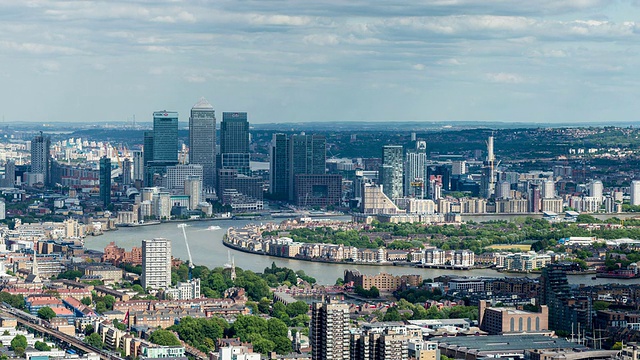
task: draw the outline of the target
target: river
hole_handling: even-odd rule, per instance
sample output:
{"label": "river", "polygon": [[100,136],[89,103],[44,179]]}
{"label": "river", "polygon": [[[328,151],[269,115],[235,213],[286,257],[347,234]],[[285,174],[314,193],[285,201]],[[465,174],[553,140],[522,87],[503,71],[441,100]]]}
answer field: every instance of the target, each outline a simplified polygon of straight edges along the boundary
{"label": "river", "polygon": [[[516,274],[502,274],[490,269],[480,269],[465,271],[460,271],[429,269],[423,269],[400,266],[384,266],[333,264],[314,262],[252,254],[231,250],[222,244],[222,239],[228,227],[241,227],[253,221],[243,220],[217,220],[215,221],[199,221],[189,222],[186,231],[194,264],[206,266],[210,268],[223,266],[227,262],[229,253],[234,257],[236,266],[245,269],[260,273],[273,262],[282,267],[287,267],[296,271],[303,270],[309,275],[317,279],[319,284],[334,284],[337,278],[342,278],[345,269],[356,269],[366,274],[376,274],[380,272],[385,272],[396,275],[409,274],[420,274],[425,278],[433,278],[438,276],[451,274],[471,276],[490,276],[494,277],[511,276],[518,276],[539,277],[535,274],[520,275]],[[178,223],[171,223],[127,228],[106,232],[100,236],[88,236],[85,240],[85,248],[102,251],[109,242],[114,242],[119,246],[129,250],[134,246],[140,246],[143,239],[162,237],[172,240],[172,250],[173,256],[185,260],[189,259],[181,229],[177,227]],[[569,281],[574,284],[584,284],[591,285],[615,282],[622,283],[640,283],[640,279],[592,279],[592,275],[569,275]],[[208,230],[208,226],[220,226],[221,230]]]}

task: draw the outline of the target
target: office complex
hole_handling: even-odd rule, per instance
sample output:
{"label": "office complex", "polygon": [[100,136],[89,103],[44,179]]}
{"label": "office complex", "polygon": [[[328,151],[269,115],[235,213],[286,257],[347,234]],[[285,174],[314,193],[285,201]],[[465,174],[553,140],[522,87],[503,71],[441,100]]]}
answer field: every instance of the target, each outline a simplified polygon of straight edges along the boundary
{"label": "office complex", "polygon": [[162,175],[166,173],[167,166],[178,164],[178,116],[177,112],[161,111],[153,112],[153,132],[144,132],[144,154],[145,176],[145,186],[151,186],[155,185],[155,175]]}
{"label": "office complex", "polygon": [[100,169],[99,172],[99,190],[100,200],[105,207],[109,205],[111,201],[111,163],[110,158],[105,156],[100,159],[99,164]]}
{"label": "office complex", "polygon": [[285,134],[273,134],[272,141],[270,147],[270,153],[269,192],[274,199],[283,200],[288,199],[289,191],[289,137]]}
{"label": "office complex", "polygon": [[588,191],[589,197],[595,198],[597,201],[602,202],[603,198],[603,183],[599,180],[592,180],[588,185]]}
{"label": "office complex", "polygon": [[296,205],[305,207],[312,206],[316,206],[323,207],[340,205],[342,194],[342,176],[335,174],[301,174],[295,175],[294,184],[295,184],[294,201]]}
{"label": "office complex", "polygon": [[426,154],[426,148],[427,146],[426,141],[415,141],[415,146],[407,151],[405,162],[404,175],[405,179],[404,192],[406,196],[418,198],[424,198],[425,192],[426,162],[427,157]]}
{"label": "office complex", "polygon": [[165,187],[175,193],[183,193],[185,179],[189,176],[193,176],[197,177],[202,180],[203,178],[203,166],[198,164],[191,164],[187,165],[180,165],[168,166],[166,170],[166,182]]}
{"label": "office complex", "polygon": [[542,198],[545,199],[550,199],[555,198],[555,182],[552,180],[545,180],[542,184]]}
{"label": "office complex", "polygon": [[163,238],[157,238],[142,241],[142,269],[141,284],[143,288],[161,289],[165,289],[171,286],[171,241]]}
{"label": "office complex", "polygon": [[289,142],[289,201],[297,201],[296,196],[298,185],[296,181],[298,175],[321,175],[325,174],[326,166],[326,140],[324,136],[318,135],[308,135],[301,134],[297,135],[292,135]]}
{"label": "office complex", "polygon": [[383,187],[383,192],[392,200],[403,197],[403,147],[398,145],[384,145],[382,153],[382,165],[379,172],[380,182]]}
{"label": "office complex", "polygon": [[144,153],[140,150],[132,150],[133,158],[133,170],[132,177],[133,181],[144,181]]}
{"label": "office complex", "polygon": [[223,117],[220,130],[220,162],[219,167],[225,169],[233,169],[237,170],[239,174],[251,175],[250,165],[249,160],[250,156],[249,147],[249,125],[246,112],[223,112]]}
{"label": "office complex", "polygon": [[46,186],[50,183],[51,175],[51,167],[50,144],[50,138],[43,136],[42,131],[39,135],[35,136],[31,142],[31,173],[42,174],[43,182]]}
{"label": "office complex", "polygon": [[192,107],[189,122],[189,163],[201,165],[203,170],[203,187],[210,189],[215,188],[216,170],[216,121],[214,108],[206,99],[202,98]]}
{"label": "office complex", "polygon": [[339,303],[333,300],[329,300],[325,302],[319,302],[313,303],[309,337],[312,348],[312,360],[345,360],[349,359],[350,353],[349,315],[349,309],[348,304],[343,303]]}
{"label": "office complex", "polygon": [[630,205],[636,206],[640,205],[640,180],[634,180],[631,182],[630,189],[629,193],[630,195]]}

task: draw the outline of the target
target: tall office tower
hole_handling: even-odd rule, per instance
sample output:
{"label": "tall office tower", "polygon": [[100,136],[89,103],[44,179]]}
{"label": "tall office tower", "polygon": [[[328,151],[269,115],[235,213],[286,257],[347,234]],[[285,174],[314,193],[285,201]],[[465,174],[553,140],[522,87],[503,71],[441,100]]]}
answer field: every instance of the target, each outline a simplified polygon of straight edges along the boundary
{"label": "tall office tower", "polygon": [[349,321],[349,309],[347,304],[335,302],[331,300],[327,302],[315,302],[312,306],[312,312],[310,328],[310,340],[312,348],[312,360],[349,360],[350,350]]}
{"label": "tall office tower", "polygon": [[143,166],[147,166],[153,159],[154,132],[152,131],[145,131],[144,133],[143,154]]}
{"label": "tall office tower", "polygon": [[223,112],[223,119],[221,123],[220,136],[220,163],[219,167],[223,169],[233,169],[237,170],[239,174],[251,175],[249,152],[249,125],[246,112]]}
{"label": "tall office tower", "polygon": [[153,113],[153,133],[145,132],[144,142],[145,168],[145,185],[150,186],[154,185],[154,178],[156,174],[163,175],[166,171],[166,167],[177,164],[178,162],[178,112],[158,111]]}
{"label": "tall office tower", "polygon": [[636,206],[640,205],[640,180],[634,180],[631,182],[630,189],[630,205]]}
{"label": "tall office tower", "polygon": [[44,136],[41,131],[40,134],[34,137],[31,143],[31,173],[43,174],[43,183],[46,185],[50,185],[51,175],[51,167],[50,144],[50,138]]}
{"label": "tall office tower", "polygon": [[189,119],[189,163],[202,165],[203,169],[203,179],[202,183],[204,188],[211,189],[215,188],[216,156],[215,152],[216,144],[216,121],[214,108],[206,99],[201,98],[198,103],[193,106],[191,110],[191,115]]}
{"label": "tall office tower", "polygon": [[300,134],[298,135],[292,135],[289,141],[289,200],[293,201],[295,197],[297,183],[295,183],[296,175],[323,175],[326,171],[326,137],[319,135],[310,135]]}
{"label": "tall office tower", "polygon": [[600,202],[602,202],[603,198],[603,183],[599,180],[594,180],[589,183],[588,190],[590,198],[591,197],[597,198],[596,199]]}
{"label": "tall office tower", "polygon": [[424,198],[425,191],[426,161],[427,158],[426,151],[427,146],[426,141],[415,141],[415,147],[407,151],[406,155],[404,172],[405,178],[404,193],[406,196],[418,198]]}
{"label": "tall office tower", "polygon": [[110,158],[105,156],[100,159],[99,164],[99,180],[100,200],[105,208],[107,206],[111,203],[111,163]]}
{"label": "tall office tower", "polygon": [[189,196],[189,210],[195,210],[198,206],[201,201],[202,195],[202,189],[203,187],[201,178],[197,176],[187,176],[184,180],[184,194]]}
{"label": "tall office tower", "polygon": [[151,240],[142,240],[142,269],[141,284],[143,288],[161,289],[165,289],[171,286],[171,241],[164,238],[155,238]]}
{"label": "tall office tower", "polygon": [[532,183],[529,187],[529,210],[530,212],[535,213],[540,212],[541,208],[541,197],[540,186],[541,185]]}
{"label": "tall office tower", "polygon": [[501,181],[496,188],[496,198],[501,199],[507,199],[511,197],[511,189],[510,185],[512,185],[507,181]]}
{"label": "tall office tower", "polygon": [[464,160],[457,160],[452,162],[452,175],[462,175],[466,174],[466,161]]}
{"label": "tall office tower", "polygon": [[384,145],[382,153],[382,164],[379,175],[381,184],[383,185],[383,192],[392,200],[403,197],[403,147],[398,145]]}
{"label": "tall office tower", "polygon": [[286,134],[273,134],[270,150],[270,184],[269,191],[273,199],[287,199],[289,192],[289,140]]}
{"label": "tall office tower", "polygon": [[542,184],[542,198],[545,199],[550,199],[555,198],[555,182],[552,180],[545,180]]}
{"label": "tall office tower", "polygon": [[4,175],[1,181],[0,187],[9,188],[14,187],[15,185],[16,171],[15,162],[10,160],[7,160],[4,167],[5,168]]}
{"label": "tall office tower", "polygon": [[481,180],[480,197],[486,198],[490,198],[495,192],[495,185],[496,181],[495,168],[494,143],[494,138],[492,134],[488,139],[486,143],[487,147],[487,156],[483,164],[483,170]]}
{"label": "tall office tower", "polygon": [[176,112],[161,111],[153,113],[153,162],[169,162],[178,163],[178,113]]}
{"label": "tall office tower", "polygon": [[133,173],[132,177],[134,181],[140,180],[140,181],[144,180],[144,155],[142,151],[140,150],[134,150],[133,153]]}
{"label": "tall office tower", "polygon": [[125,185],[130,185],[132,182],[132,163],[130,159],[127,158],[122,161],[122,183]]}

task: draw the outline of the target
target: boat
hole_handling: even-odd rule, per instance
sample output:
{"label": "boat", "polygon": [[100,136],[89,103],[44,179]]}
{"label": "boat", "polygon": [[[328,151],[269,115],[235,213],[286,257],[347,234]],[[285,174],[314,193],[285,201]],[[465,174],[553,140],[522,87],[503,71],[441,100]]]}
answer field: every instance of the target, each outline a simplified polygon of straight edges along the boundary
{"label": "boat", "polygon": [[598,277],[594,276],[593,275],[592,280],[596,280],[597,278]]}
{"label": "boat", "polygon": [[219,230],[222,228],[219,226],[210,226],[206,229],[209,230]]}

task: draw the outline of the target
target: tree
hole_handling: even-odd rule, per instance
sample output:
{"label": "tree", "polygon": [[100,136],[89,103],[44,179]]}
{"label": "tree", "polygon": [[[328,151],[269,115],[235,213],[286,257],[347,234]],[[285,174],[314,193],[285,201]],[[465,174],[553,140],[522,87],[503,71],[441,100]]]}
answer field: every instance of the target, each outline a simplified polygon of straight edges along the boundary
{"label": "tree", "polygon": [[611,350],[621,350],[622,348],[622,342],[617,342],[612,346]]}
{"label": "tree", "polygon": [[50,351],[51,349],[52,348],[45,343],[46,342],[36,341],[34,345],[34,348],[40,351]]}
{"label": "tree", "polygon": [[12,349],[21,348],[24,350],[28,345],[27,340],[25,336],[21,334],[17,335],[11,340],[10,344]]}
{"label": "tree", "polygon": [[84,331],[83,331],[85,335],[89,335],[93,333],[94,333],[95,330],[93,325],[92,324],[88,324],[84,329]]}
{"label": "tree", "polygon": [[84,341],[88,344],[99,349],[102,349],[104,345],[102,341],[102,338],[98,333],[94,332],[87,336],[86,336]]}
{"label": "tree", "polygon": [[299,315],[306,314],[309,310],[309,306],[306,302],[302,301],[297,301],[286,305],[286,313],[292,318],[293,318]]}
{"label": "tree", "polygon": [[157,329],[159,330],[154,331],[149,338],[149,341],[155,344],[163,346],[177,346],[181,345],[181,344],[177,337],[171,331],[162,329]]}
{"label": "tree", "polygon": [[53,318],[56,317],[56,313],[49,307],[45,306],[45,307],[40,308],[37,313],[38,317],[45,320],[49,321]]}
{"label": "tree", "polygon": [[61,279],[76,280],[77,278],[81,278],[84,275],[82,271],[76,270],[69,270],[59,274],[56,279]]}
{"label": "tree", "polygon": [[397,307],[393,306],[395,307],[390,307],[385,314],[383,318],[383,321],[402,321],[402,318],[399,312]]}
{"label": "tree", "polygon": [[259,312],[265,314],[269,313],[271,302],[270,300],[265,297],[265,298],[260,299],[260,300],[258,303],[258,308]]}
{"label": "tree", "polygon": [[91,298],[87,297],[85,297],[81,299],[81,303],[87,306],[90,306],[92,302]]}

